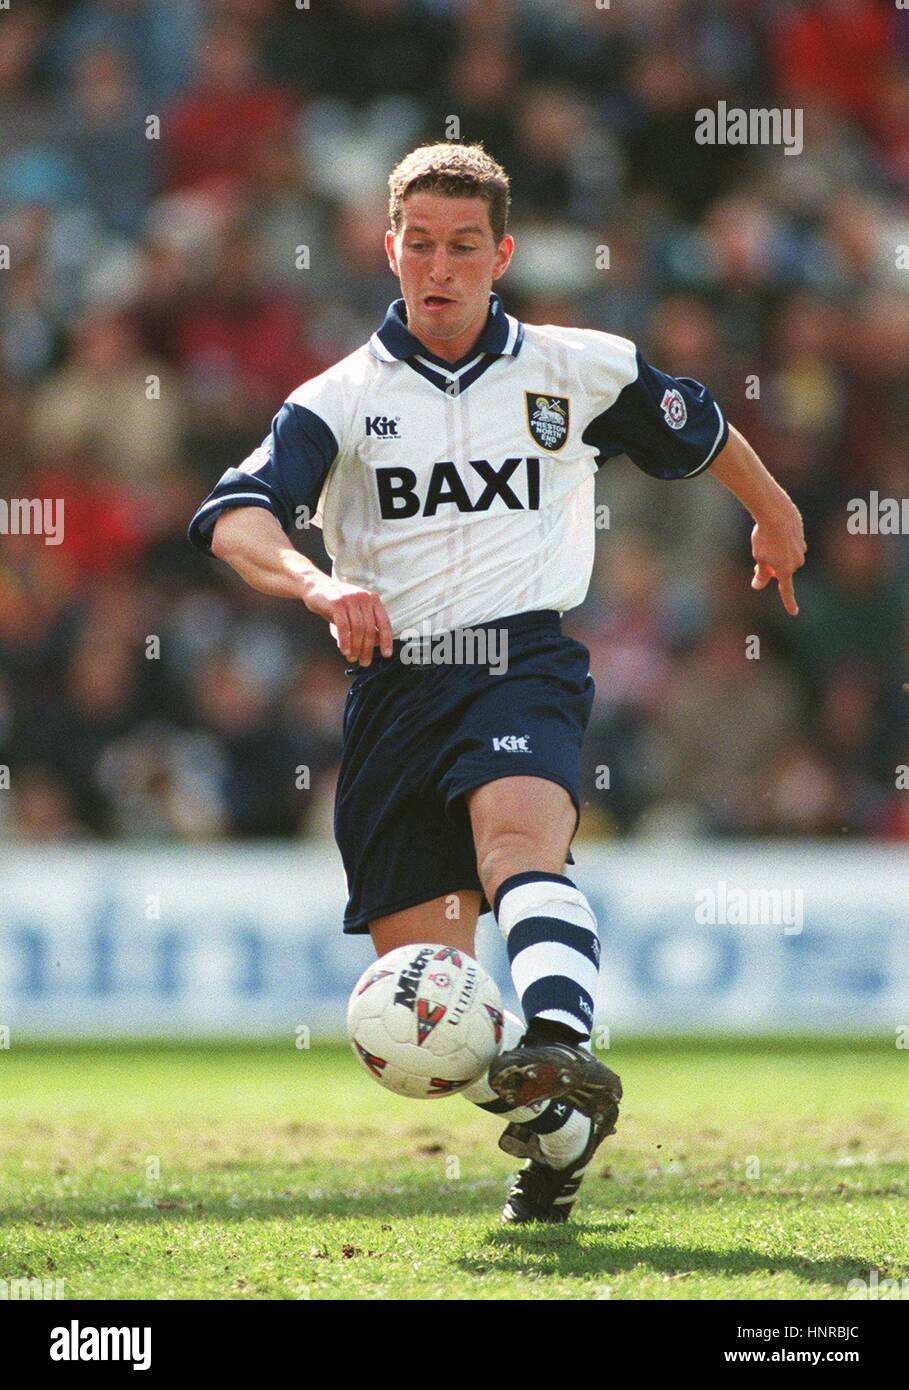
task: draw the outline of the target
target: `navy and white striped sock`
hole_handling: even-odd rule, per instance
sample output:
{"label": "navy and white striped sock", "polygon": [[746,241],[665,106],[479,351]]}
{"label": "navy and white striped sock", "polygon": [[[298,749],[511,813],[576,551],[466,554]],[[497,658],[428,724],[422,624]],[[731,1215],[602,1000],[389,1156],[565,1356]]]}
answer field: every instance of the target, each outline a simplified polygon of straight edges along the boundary
{"label": "navy and white striped sock", "polygon": [[[590,1120],[564,1101],[553,1100],[537,1102],[529,1106],[510,1108],[507,1102],[498,1097],[484,1076],[459,1093],[480,1108],[509,1122],[520,1123],[538,1134],[543,1154],[550,1165],[557,1168],[566,1167],[582,1153],[590,1134]],[[502,1050],[510,1050],[517,1046],[525,1031],[525,1024],[510,1012],[504,1011],[503,1033],[501,1042]]]}
{"label": "navy and white striped sock", "polygon": [[513,981],[531,1031],[538,1020],[545,1024],[572,1031],[580,1041],[590,1039],[599,967],[599,945],[596,920],[587,899],[566,876],[529,870],[511,876],[502,882],[495,896],[494,911],[507,946]]}

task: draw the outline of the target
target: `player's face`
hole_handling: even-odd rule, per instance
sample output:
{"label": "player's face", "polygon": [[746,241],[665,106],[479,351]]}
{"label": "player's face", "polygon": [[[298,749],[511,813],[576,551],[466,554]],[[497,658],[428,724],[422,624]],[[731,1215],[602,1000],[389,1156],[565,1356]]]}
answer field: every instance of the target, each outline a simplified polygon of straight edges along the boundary
{"label": "player's face", "polygon": [[402,224],[398,234],[386,233],[386,249],[391,267],[400,280],[410,330],[437,355],[452,361],[467,353],[486,322],[491,284],[505,272],[514,248],[513,239],[507,235],[496,245],[485,200],[478,197],[451,197],[434,193],[414,192],[404,200]]}

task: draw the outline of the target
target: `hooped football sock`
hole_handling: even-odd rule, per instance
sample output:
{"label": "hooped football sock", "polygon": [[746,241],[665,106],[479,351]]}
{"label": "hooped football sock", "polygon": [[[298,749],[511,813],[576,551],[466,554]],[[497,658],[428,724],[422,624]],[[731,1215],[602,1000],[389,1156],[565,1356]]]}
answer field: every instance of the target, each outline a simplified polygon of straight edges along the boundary
{"label": "hooped football sock", "polygon": [[550,1102],[551,1105],[567,1109],[568,1113],[557,1129],[540,1137],[540,1147],[547,1165],[554,1168],[564,1168],[575,1162],[582,1154],[589,1140],[592,1123],[591,1119],[563,1102]]}
{"label": "hooped football sock", "polygon": [[596,919],[586,898],[566,876],[538,871],[529,871],[512,875],[499,886],[493,907],[501,931],[506,940],[512,978],[532,1035],[545,1024],[557,1024],[573,1033],[576,1046],[590,1037],[599,966],[599,944]]}
{"label": "hooped football sock", "polygon": [[554,1042],[560,1042],[576,1047],[585,1045],[588,1041],[587,1037],[564,1024],[545,1018],[536,1017],[530,1021],[524,1041],[529,1045],[543,1045]]}
{"label": "hooped football sock", "polygon": [[[554,1134],[564,1126],[575,1112],[563,1102],[551,1101],[538,1101],[529,1106],[511,1107],[489,1085],[485,1075],[459,1093],[478,1107],[511,1122],[524,1124],[542,1136]],[[504,1010],[501,1050],[511,1050],[518,1045],[525,1032],[525,1024],[510,1012]]]}
{"label": "hooped football sock", "polygon": [[[539,1101],[529,1106],[511,1108],[492,1089],[484,1076],[459,1093],[480,1108],[500,1117],[509,1123],[520,1123],[539,1135],[541,1149],[548,1163],[557,1168],[566,1167],[582,1153],[590,1133],[590,1120],[565,1102],[556,1100]],[[517,1046],[525,1032],[525,1025],[512,1013],[504,1011],[501,1050],[510,1050]]]}
{"label": "hooped football sock", "polygon": [[[489,1085],[485,1073],[481,1078],[460,1092],[467,1100],[491,1113],[503,1116],[509,1121],[523,1123],[537,1118],[546,1106],[547,1102],[537,1102],[533,1105],[511,1109]],[[525,1024],[512,1013],[504,1009],[500,1051],[509,1051],[517,1046],[525,1032]]]}

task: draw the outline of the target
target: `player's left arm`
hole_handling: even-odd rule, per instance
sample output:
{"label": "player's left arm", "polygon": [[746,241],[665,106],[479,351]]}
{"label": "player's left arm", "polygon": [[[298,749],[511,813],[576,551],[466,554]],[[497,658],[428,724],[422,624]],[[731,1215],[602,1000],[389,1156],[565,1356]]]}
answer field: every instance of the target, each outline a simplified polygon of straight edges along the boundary
{"label": "player's left arm", "polygon": [[736,496],[754,517],[752,548],[755,564],[753,587],[761,590],[776,577],[783,606],[794,617],[798,611],[793,585],[793,573],[804,563],[805,547],[801,515],[783,488],[773,478],[744,437],[730,424],[709,389],[693,378],[671,376],[649,363],[631,341],[592,330],[582,330],[584,351],[580,356],[579,365],[583,407],[589,416],[581,438],[596,449],[598,465],[618,454],[626,454],[636,466],[652,477],[667,480],[694,479],[708,470]]}
{"label": "player's left arm", "polygon": [[734,494],[750,513],[755,522],[751,537],[752,553],[755,563],[752,587],[761,591],[773,578],[777,580],[781,600],[788,614],[795,617],[799,611],[794,592],[793,575],[805,562],[806,545],[801,514],[786,492],[771,475],[747,440],[730,424],[727,442],[710,465],[708,471]]}

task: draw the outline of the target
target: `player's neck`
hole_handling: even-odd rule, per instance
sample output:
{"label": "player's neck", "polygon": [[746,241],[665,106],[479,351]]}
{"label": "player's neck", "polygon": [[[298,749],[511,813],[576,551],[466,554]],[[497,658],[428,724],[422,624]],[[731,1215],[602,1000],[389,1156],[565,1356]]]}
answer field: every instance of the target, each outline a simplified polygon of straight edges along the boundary
{"label": "player's neck", "polygon": [[455,337],[436,339],[422,332],[415,332],[411,329],[418,341],[434,356],[448,363],[454,363],[467,356],[478,341],[484,330],[488,316],[488,308],[480,319],[463,332]]}

